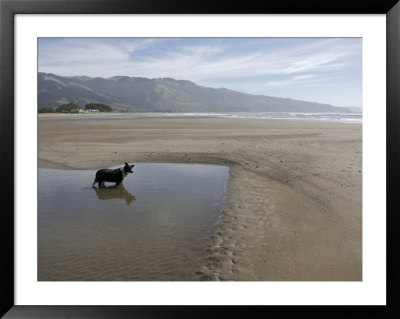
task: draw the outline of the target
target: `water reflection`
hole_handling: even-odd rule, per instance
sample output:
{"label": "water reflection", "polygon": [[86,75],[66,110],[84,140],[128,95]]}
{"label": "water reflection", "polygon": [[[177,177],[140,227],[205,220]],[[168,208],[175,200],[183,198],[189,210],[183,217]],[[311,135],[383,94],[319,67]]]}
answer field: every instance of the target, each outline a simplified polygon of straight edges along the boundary
{"label": "water reflection", "polygon": [[117,187],[111,184],[104,188],[91,188],[95,170],[80,170],[38,169],[38,281],[45,281],[182,281],[197,280],[199,276],[194,273],[206,263],[209,252],[207,251],[222,211],[225,188],[229,167],[214,165],[152,163],[135,163],[135,174],[126,179]]}
{"label": "water reflection", "polygon": [[128,206],[132,203],[131,202],[136,200],[135,196],[128,191],[123,185],[124,184],[121,184],[117,186],[106,186],[101,188],[97,188],[93,187],[99,200],[120,199],[121,199],[125,200]]}

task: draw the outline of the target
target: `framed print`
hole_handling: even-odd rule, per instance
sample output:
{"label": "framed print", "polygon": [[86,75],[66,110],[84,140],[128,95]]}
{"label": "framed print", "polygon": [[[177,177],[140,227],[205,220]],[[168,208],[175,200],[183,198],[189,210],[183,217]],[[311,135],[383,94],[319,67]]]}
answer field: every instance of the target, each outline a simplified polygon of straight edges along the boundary
{"label": "framed print", "polygon": [[336,2],[291,1],[229,6],[206,2],[189,4],[181,1],[1,1],[1,131],[3,179],[1,313],[5,318],[36,317],[95,317],[104,318],[223,315],[234,310],[250,316],[254,310],[274,317],[282,314],[304,316],[324,311],[335,316],[352,316],[375,312],[378,317],[390,317],[399,312],[395,301],[397,222],[396,182],[397,178],[399,119],[399,25],[400,5],[395,1],[350,1],[344,5]]}

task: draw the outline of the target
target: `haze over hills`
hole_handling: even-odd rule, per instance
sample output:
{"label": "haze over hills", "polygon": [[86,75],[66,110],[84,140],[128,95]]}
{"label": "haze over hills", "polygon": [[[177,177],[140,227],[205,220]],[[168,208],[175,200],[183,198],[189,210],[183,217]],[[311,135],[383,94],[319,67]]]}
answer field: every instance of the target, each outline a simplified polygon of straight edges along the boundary
{"label": "haze over hills", "polygon": [[116,110],[122,110],[152,112],[156,111],[171,112],[324,112],[351,113],[350,108],[336,107],[331,105],[283,98],[247,94],[223,88],[217,89],[200,86],[190,81],[167,78],[154,79],[123,76],[117,76],[109,78],[94,78],[83,76],[64,77],[53,74],[38,73],[38,108],[49,107],[55,108],[61,104],[73,102],[83,107],[88,103],[102,103],[110,106]]}

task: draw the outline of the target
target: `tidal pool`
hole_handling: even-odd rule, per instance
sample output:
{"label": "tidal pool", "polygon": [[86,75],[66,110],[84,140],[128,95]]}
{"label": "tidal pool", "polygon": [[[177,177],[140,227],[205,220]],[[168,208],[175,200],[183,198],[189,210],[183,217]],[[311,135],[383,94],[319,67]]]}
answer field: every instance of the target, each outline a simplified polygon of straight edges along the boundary
{"label": "tidal pool", "polygon": [[210,241],[222,211],[225,189],[229,174],[229,167],[217,165],[150,163],[135,163],[134,172],[125,179],[122,185],[115,187],[113,183],[106,184],[107,188],[97,189],[92,186],[96,170],[84,170],[38,169],[38,281],[183,281],[196,280],[195,271],[204,264],[207,253],[207,245]]}

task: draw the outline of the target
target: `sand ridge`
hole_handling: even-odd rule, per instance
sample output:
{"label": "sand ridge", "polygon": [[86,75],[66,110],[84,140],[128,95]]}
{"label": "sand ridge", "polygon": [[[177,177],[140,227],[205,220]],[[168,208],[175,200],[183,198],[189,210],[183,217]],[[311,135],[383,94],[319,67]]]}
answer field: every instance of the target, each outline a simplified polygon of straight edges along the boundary
{"label": "sand ridge", "polygon": [[38,116],[38,161],[40,167],[81,168],[101,168],[126,162],[165,162],[222,164],[230,166],[230,175],[223,214],[208,249],[208,257],[196,272],[199,280],[308,280],[362,280],[362,125],[354,124],[271,120],[204,118],[152,118],[130,119],[92,118],[72,119],[67,116]]}

